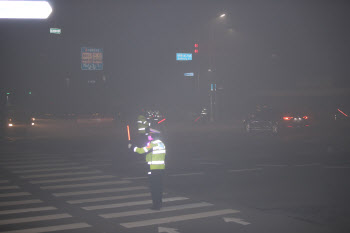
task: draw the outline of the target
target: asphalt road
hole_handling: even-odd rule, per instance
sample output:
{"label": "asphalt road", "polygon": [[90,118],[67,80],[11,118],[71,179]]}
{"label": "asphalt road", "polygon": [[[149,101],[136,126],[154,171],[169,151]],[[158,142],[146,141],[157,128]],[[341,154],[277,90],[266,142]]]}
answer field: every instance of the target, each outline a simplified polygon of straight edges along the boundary
{"label": "asphalt road", "polygon": [[314,129],[307,131],[288,132],[277,136],[262,133],[250,135],[243,133],[239,122],[223,125],[189,126],[178,124],[169,126],[165,140],[167,148],[167,169],[164,181],[164,206],[161,211],[153,211],[149,209],[151,204],[146,174],[147,168],[144,162],[144,157],[128,151],[125,128],[107,119],[86,121],[62,120],[38,120],[36,127],[25,133],[11,132],[1,138],[0,163],[0,232],[135,232],[149,233],[154,232],[182,233],[187,232],[250,232],[254,233],[269,232],[349,232],[350,202],[350,163],[347,131],[340,133],[336,130]]}

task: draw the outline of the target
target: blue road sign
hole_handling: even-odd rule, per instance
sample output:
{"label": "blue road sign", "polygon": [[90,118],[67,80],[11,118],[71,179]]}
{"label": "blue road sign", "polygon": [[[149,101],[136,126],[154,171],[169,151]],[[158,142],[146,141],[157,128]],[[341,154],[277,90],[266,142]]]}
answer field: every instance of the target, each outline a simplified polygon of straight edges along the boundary
{"label": "blue road sign", "polygon": [[184,73],[184,76],[194,76],[194,75],[193,71],[192,73]]}
{"label": "blue road sign", "polygon": [[81,50],[81,69],[84,70],[103,70],[103,49],[92,48],[82,47]]}
{"label": "blue road sign", "polygon": [[192,53],[176,53],[176,60],[181,61],[193,60],[192,59]]}

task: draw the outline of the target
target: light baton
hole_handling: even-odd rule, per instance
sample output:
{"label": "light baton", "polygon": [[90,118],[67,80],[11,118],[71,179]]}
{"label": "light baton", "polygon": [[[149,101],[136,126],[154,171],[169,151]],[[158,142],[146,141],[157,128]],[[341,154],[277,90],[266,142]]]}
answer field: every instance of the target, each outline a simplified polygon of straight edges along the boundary
{"label": "light baton", "polygon": [[128,139],[130,142],[130,134],[129,125],[127,125],[127,127]]}

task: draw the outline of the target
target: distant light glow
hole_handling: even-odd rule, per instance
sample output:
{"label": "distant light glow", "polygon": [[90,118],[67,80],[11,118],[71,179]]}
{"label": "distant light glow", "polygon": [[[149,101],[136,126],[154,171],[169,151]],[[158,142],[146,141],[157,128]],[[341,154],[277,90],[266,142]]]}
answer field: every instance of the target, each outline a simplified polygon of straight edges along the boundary
{"label": "distant light glow", "polygon": [[49,3],[45,1],[0,1],[0,18],[15,19],[44,19],[48,18],[52,11],[52,9]]}
{"label": "distant light glow", "polygon": [[307,118],[308,120],[308,116],[307,116],[302,117],[306,120]]}
{"label": "distant light glow", "polygon": [[221,18],[225,17],[227,15],[225,14],[221,14],[220,17]]}
{"label": "distant light glow", "polygon": [[195,48],[194,53],[198,53],[199,52],[197,48],[196,50]]}
{"label": "distant light glow", "polygon": [[12,127],[14,125],[10,123],[9,126],[10,127]]}
{"label": "distant light glow", "polygon": [[289,120],[293,119],[293,117],[283,117],[284,120]]}
{"label": "distant light glow", "polygon": [[32,122],[31,125],[34,126],[35,124],[36,123]]}
{"label": "distant light glow", "polygon": [[343,112],[339,109],[336,109],[345,116],[348,117],[348,115]]}
{"label": "distant light glow", "polygon": [[196,48],[200,47],[198,46],[200,45],[196,43],[194,46]]}

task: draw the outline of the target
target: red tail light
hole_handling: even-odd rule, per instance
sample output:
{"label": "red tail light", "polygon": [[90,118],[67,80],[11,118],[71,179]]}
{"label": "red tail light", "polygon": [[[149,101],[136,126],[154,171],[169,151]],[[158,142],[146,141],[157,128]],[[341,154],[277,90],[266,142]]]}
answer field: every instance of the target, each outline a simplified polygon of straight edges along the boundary
{"label": "red tail light", "polygon": [[283,117],[284,120],[289,120],[293,119],[293,117]]}
{"label": "red tail light", "polygon": [[307,118],[308,120],[308,116],[307,116],[302,117],[306,120]]}

